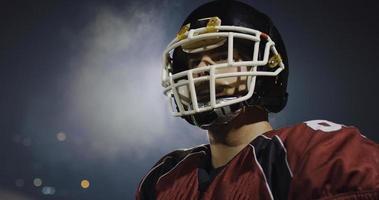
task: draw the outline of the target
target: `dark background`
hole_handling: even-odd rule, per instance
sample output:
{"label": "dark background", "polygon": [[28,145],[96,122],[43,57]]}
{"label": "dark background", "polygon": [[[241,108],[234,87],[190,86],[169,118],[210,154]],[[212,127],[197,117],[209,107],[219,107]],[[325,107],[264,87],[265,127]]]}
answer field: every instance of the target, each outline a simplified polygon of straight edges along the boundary
{"label": "dark background", "polygon": [[[186,1],[180,0],[143,1],[139,0],[109,1],[26,1],[1,1],[0,16],[0,199],[20,200],[25,199],[133,199],[138,182],[153,164],[164,154],[177,148],[188,147],[207,142],[205,132],[189,125],[182,120],[170,116],[160,85],[161,54],[167,43],[174,37],[186,15],[194,8],[207,1],[201,0]],[[290,61],[289,104],[282,113],[269,117],[276,128],[314,119],[323,119],[358,127],[363,134],[375,141],[379,141],[377,130],[378,97],[379,19],[377,1],[290,1],[244,0],[272,17],[286,43]],[[80,182],[85,179],[91,183],[88,189],[82,188]]]}

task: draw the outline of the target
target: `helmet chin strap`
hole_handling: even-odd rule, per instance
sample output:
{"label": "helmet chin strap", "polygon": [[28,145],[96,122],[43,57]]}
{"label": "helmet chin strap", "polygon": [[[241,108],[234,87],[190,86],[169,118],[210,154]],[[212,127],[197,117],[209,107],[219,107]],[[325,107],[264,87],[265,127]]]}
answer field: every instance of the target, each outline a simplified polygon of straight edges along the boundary
{"label": "helmet chin strap", "polygon": [[244,107],[243,103],[239,103],[233,105],[221,107],[222,108],[216,108],[211,111],[204,113],[200,113],[195,115],[191,115],[189,120],[187,117],[186,119],[188,122],[201,128],[207,130],[217,125],[225,125],[229,123],[233,120],[240,114],[241,114],[244,108]]}

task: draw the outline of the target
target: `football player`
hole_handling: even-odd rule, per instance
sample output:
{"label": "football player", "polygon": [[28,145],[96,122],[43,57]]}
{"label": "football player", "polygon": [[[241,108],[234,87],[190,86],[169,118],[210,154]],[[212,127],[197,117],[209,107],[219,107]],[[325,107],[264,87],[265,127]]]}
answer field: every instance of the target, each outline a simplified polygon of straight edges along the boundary
{"label": "football player", "polygon": [[177,150],[162,157],[141,181],[137,193],[137,199],[145,200],[152,199],[263,199],[379,199],[379,149],[377,144],[361,135],[356,128],[322,120],[309,121],[289,127],[274,130],[268,121],[268,112],[277,113],[285,107],[288,95],[286,90],[289,68],[285,46],[278,31],[268,16],[241,2],[231,0],[209,2],[196,9],[187,17],[175,39],[168,45],[163,57],[162,83],[174,116],[181,117],[190,123],[208,131],[209,144],[183,150]]}

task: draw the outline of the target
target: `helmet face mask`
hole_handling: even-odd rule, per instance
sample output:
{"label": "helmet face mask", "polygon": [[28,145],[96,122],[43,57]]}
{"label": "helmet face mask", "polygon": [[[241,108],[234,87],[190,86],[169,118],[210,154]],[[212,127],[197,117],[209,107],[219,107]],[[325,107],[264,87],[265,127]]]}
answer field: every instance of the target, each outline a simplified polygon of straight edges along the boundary
{"label": "helmet face mask", "polygon": [[[183,117],[192,124],[205,128],[211,126],[215,123],[220,124],[227,123],[236,117],[243,106],[256,104],[262,106],[251,100],[260,92],[256,90],[256,83],[262,84],[258,77],[277,77],[286,67],[270,35],[252,28],[233,25],[223,25],[221,19],[217,16],[209,16],[196,20],[201,22],[205,25],[192,28],[190,23],[184,25],[178,35],[168,46],[163,55],[162,84],[164,88],[164,93],[168,98],[173,115]],[[266,87],[263,82],[263,86],[257,88]]]}
{"label": "helmet face mask", "polygon": [[[215,79],[215,91],[216,101],[223,99],[231,99],[236,96],[246,95],[247,91],[247,76],[240,76],[238,77],[228,77]],[[228,54],[227,47],[222,46],[214,49],[203,52],[198,53],[188,54],[187,59],[188,57],[188,69],[193,69],[213,65],[227,63]],[[198,80],[197,79],[205,76],[206,80],[200,81],[194,81],[196,97],[199,105],[204,105],[210,103],[210,84],[208,79],[209,71],[201,71],[198,73],[193,73],[194,80]],[[228,73],[239,72],[247,72],[252,67],[244,66],[230,66],[232,67],[215,68],[215,75]],[[191,101],[187,103],[192,104],[190,96],[191,95],[187,87],[186,86],[182,87],[179,87],[178,94],[182,97],[181,100],[185,99]],[[241,57],[235,48],[233,51],[233,61],[242,61]],[[185,88],[183,92],[182,88]]]}
{"label": "helmet face mask", "polygon": [[[283,62],[278,63],[275,71],[270,72],[264,71],[257,71],[258,66],[266,66],[269,62],[269,56],[278,55],[273,42],[267,35],[256,30],[250,29],[248,33],[236,32],[247,29],[242,27],[224,26],[220,26],[216,29],[228,31],[229,32],[206,33],[179,41],[176,39],[171,43],[165,52],[165,66],[163,69],[162,83],[165,88],[165,94],[171,98],[175,98],[178,109],[173,109],[174,115],[179,116],[188,115],[211,110],[215,108],[221,107],[244,101],[250,98],[254,92],[254,85],[256,76],[275,76],[281,72],[284,68]],[[196,63],[197,59],[188,59],[188,65],[180,68],[188,69],[177,73],[172,73],[170,69],[175,67],[171,61],[175,58],[169,57],[174,54],[170,51],[174,51],[179,46],[184,44],[193,42],[198,37],[206,38],[209,37],[211,39],[221,37],[227,38],[227,52],[217,52],[222,56],[225,54],[228,58],[217,60],[212,64],[200,67],[188,66],[192,61]],[[248,78],[247,87],[249,88],[246,95],[234,98],[216,98],[217,85],[216,82],[226,78],[244,79]],[[255,42],[254,48],[251,52],[252,56],[252,60],[236,60],[233,58],[236,53],[233,47],[233,42],[234,38],[246,39]],[[200,85],[199,83],[206,83],[209,87],[209,97],[210,101],[206,104],[199,105],[197,97],[200,91],[196,90],[195,85]],[[265,47],[262,53],[262,59],[258,58],[259,47],[261,42],[266,42]],[[249,71],[241,71],[242,68],[249,68]],[[188,102],[189,104],[182,106],[183,102]],[[216,49],[212,49],[203,52],[211,51]],[[262,38],[267,41],[261,41]],[[221,71],[225,73],[216,73]],[[200,31],[196,29],[193,31]],[[198,49],[196,53],[200,52]],[[199,74],[203,74],[201,77]]]}

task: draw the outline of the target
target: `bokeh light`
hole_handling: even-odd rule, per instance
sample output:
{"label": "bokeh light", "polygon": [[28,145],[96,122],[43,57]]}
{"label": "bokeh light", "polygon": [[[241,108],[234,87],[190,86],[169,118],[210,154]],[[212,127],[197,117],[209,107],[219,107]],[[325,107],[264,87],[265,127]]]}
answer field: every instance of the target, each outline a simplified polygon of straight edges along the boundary
{"label": "bokeh light", "polygon": [[37,187],[40,187],[42,184],[42,180],[39,178],[35,178],[33,181],[33,185]]}
{"label": "bokeh light", "polygon": [[87,179],[83,179],[81,182],[81,187],[84,189],[88,189],[90,185],[90,183]]}
{"label": "bokeh light", "polygon": [[56,136],[57,140],[62,142],[66,140],[66,134],[64,132],[60,132],[56,134]]}
{"label": "bokeh light", "polygon": [[42,194],[47,195],[54,195],[56,191],[55,188],[56,187],[48,186],[44,186],[42,189]]}

